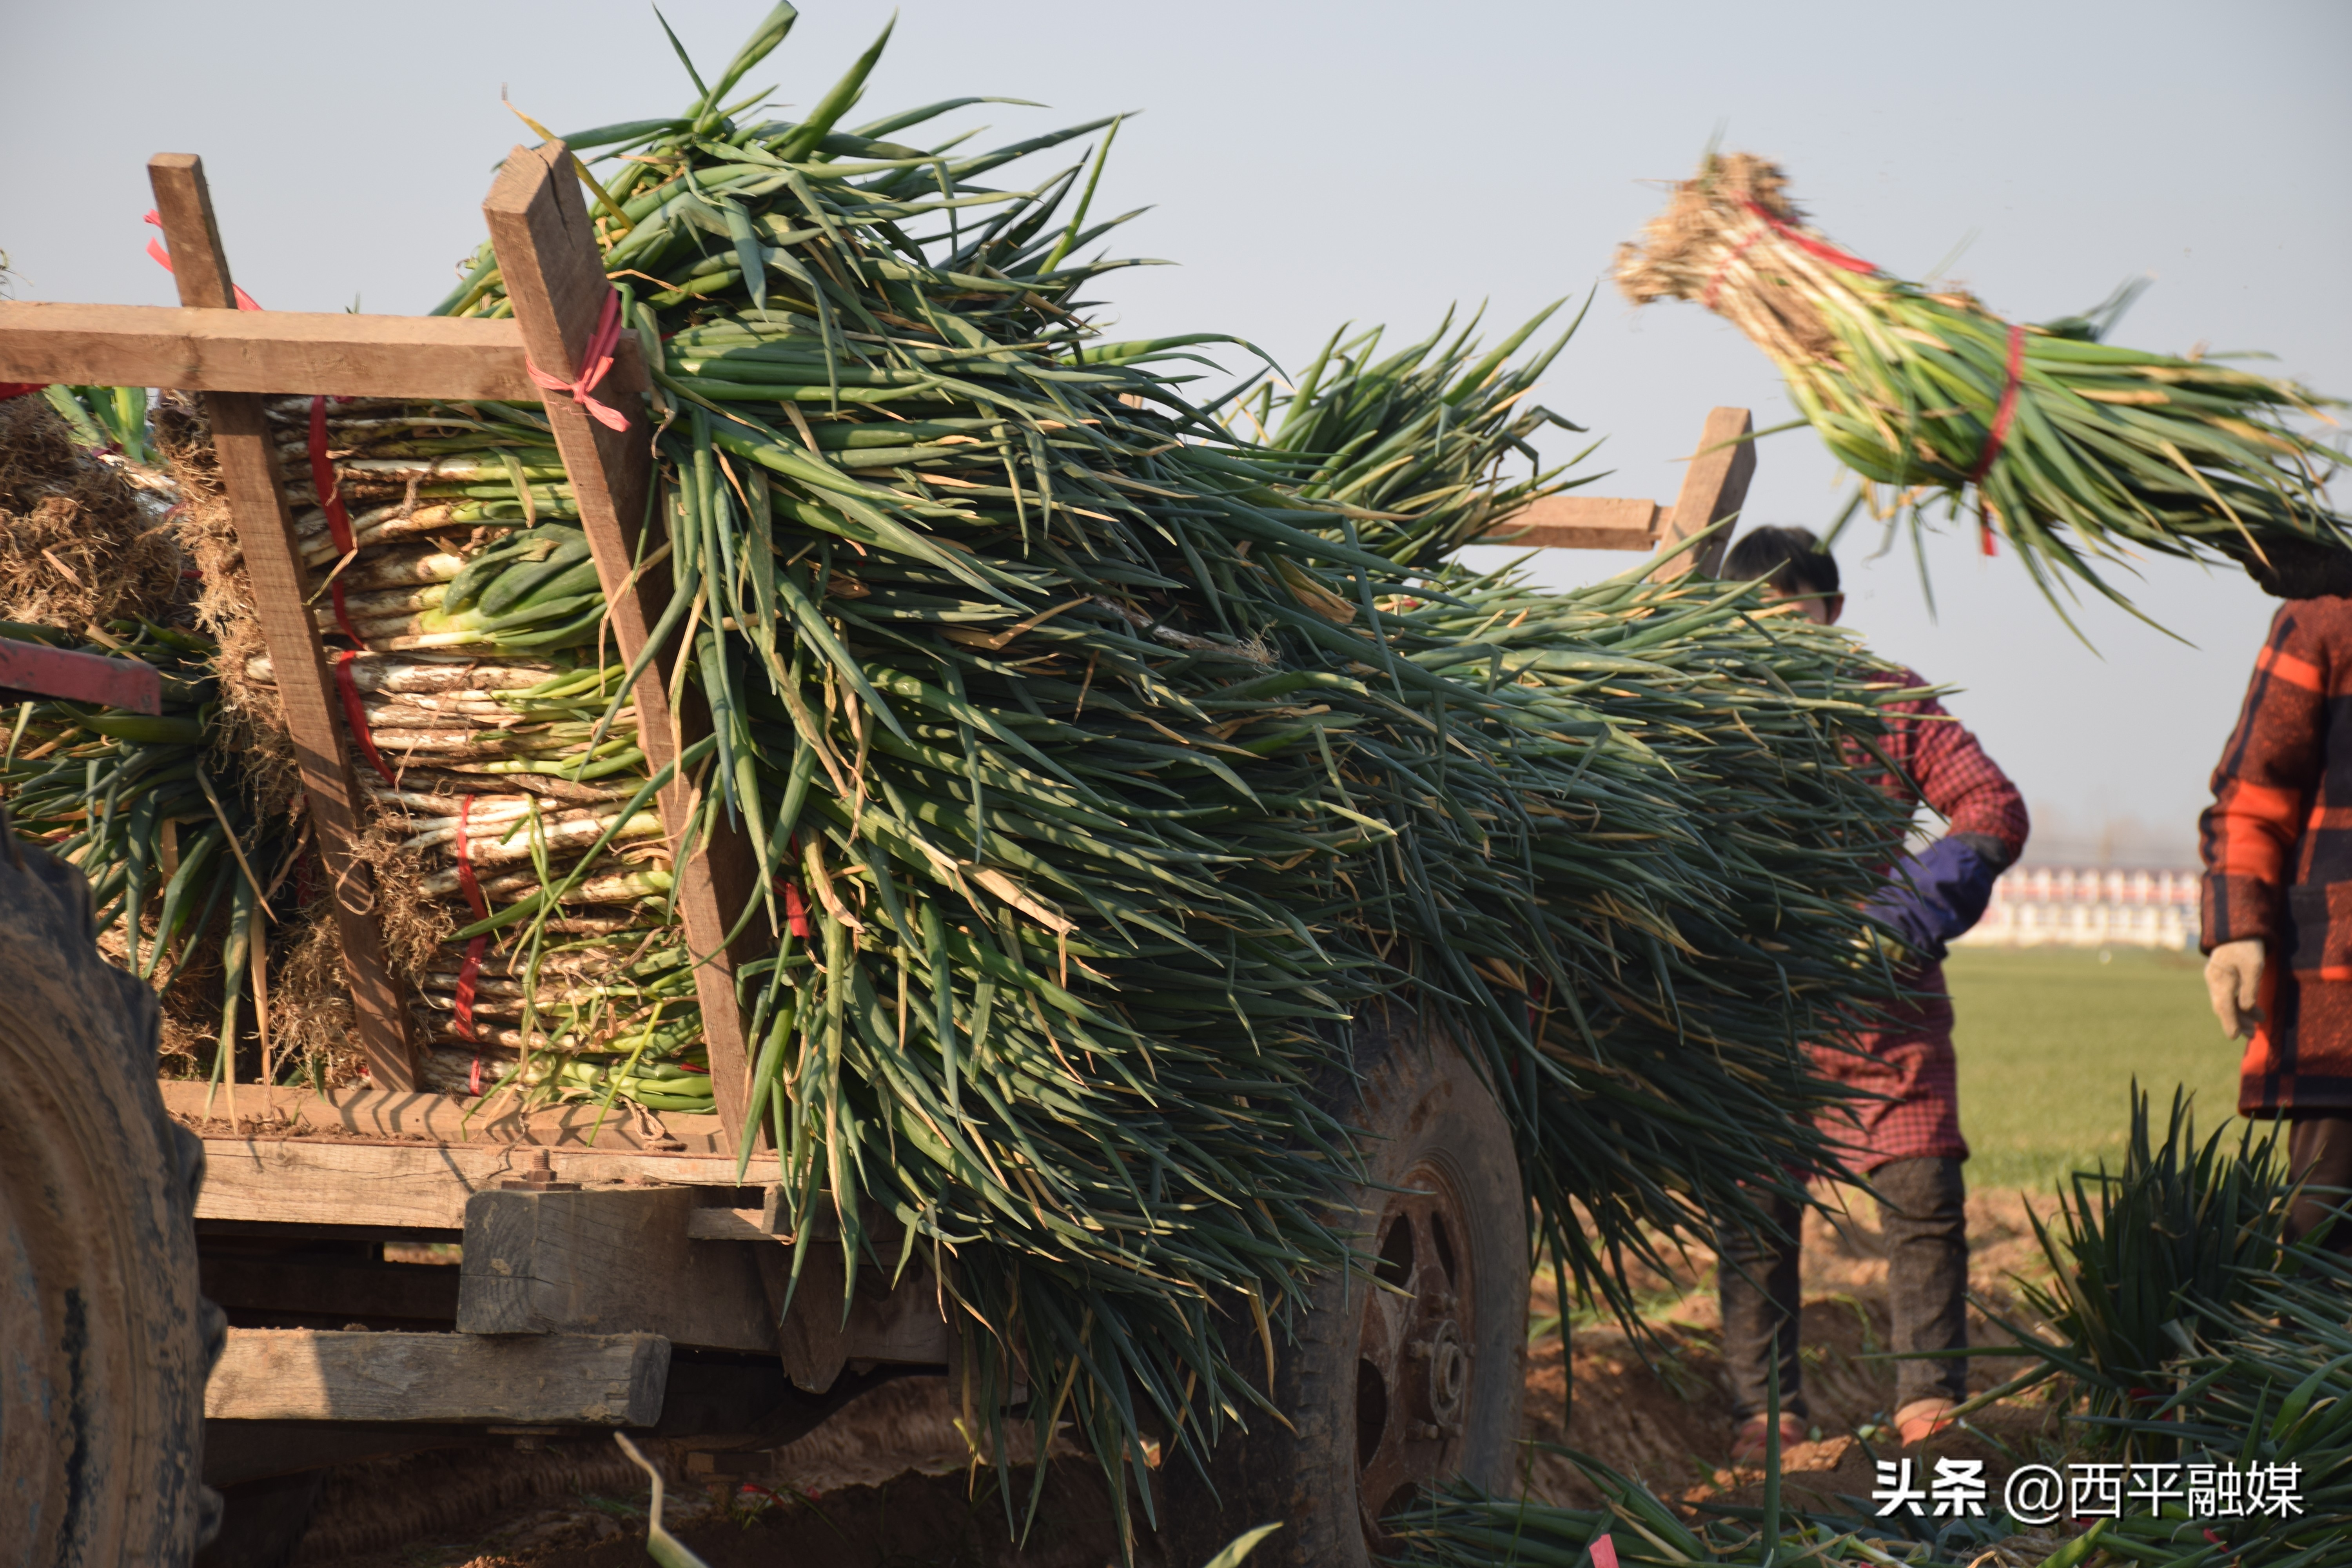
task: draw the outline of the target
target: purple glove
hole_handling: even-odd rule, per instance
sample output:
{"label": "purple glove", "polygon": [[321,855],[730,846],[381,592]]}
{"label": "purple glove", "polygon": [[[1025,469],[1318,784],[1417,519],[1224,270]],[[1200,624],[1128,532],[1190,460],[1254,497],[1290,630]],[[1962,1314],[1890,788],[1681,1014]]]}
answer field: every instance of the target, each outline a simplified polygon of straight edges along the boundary
{"label": "purple glove", "polygon": [[2004,866],[1998,843],[1977,835],[1953,835],[1941,839],[1895,867],[1887,883],[1864,902],[1864,911],[1891,931],[1906,949],[1927,960],[1941,960],[1946,954],[1948,942],[1969,930],[1983,914],[1993,885]]}

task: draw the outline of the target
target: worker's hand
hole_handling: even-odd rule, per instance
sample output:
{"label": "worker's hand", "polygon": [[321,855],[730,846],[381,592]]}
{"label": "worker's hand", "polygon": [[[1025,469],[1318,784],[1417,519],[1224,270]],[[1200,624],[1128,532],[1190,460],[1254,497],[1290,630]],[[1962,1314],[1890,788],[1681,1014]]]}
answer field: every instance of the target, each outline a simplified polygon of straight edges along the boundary
{"label": "worker's hand", "polygon": [[2220,944],[2210,955],[2205,972],[2212,1008],[2226,1034],[2234,1038],[2249,1037],[2255,1024],[2263,1022],[2257,1002],[2265,959],[2263,942],[2258,939],[2243,939]]}

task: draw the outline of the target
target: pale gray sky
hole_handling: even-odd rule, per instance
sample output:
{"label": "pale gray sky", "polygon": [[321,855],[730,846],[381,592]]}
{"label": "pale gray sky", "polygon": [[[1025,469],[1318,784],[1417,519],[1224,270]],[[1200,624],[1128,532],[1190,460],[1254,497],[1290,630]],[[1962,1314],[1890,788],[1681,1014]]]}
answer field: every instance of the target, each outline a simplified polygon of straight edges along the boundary
{"label": "pale gray sky", "polygon": [[[1463,0],[1444,6],[1208,0],[1176,8],[1097,0],[908,1],[861,115],[973,92],[1034,98],[1054,108],[973,110],[1005,139],[1112,110],[1145,110],[1122,132],[1097,210],[1152,205],[1118,248],[1182,264],[1119,275],[1118,336],[1211,328],[1248,336],[1293,366],[1344,319],[1419,333],[1452,302],[1486,300],[1498,327],[1563,294],[1582,297],[1712,135],[1785,163],[1799,197],[1841,243],[1897,272],[1923,274],[1975,235],[1951,272],[2003,312],[2033,320],[2079,310],[2140,272],[2157,279],[2118,335],[2151,348],[2262,349],[2322,391],[2352,392],[2352,318],[2341,278],[2352,243],[2352,10],[2336,0],[2237,0],[2233,5],[1988,0],[1966,8],[1824,3],[1575,5]],[[175,3],[84,0],[16,12],[0,58],[0,236],[27,298],[168,303],[169,280],[146,257],[144,158],[163,149],[205,154],[238,279],[268,307],[417,311],[435,300],[474,243],[493,163],[520,135],[498,91],[559,130],[675,111],[690,89],[639,0]],[[1871,562],[1863,538],[1845,545],[1851,617],[1887,653],[1967,690],[1953,701],[2029,795],[2077,831],[2130,815],[2184,847],[2273,605],[2235,574],[2152,562],[2137,601],[2190,647],[2099,606],[2083,612],[2095,656],[2060,626],[2010,556],[1984,562],[1958,536],[1932,557],[1941,622],[1929,621],[1907,551]],[[1607,287],[1539,396],[1607,439],[1600,492],[1669,499],[1707,407],[1744,404],[1768,426],[1791,416],[1770,365],[1734,331],[1692,304],[1629,308]],[[827,87],[891,14],[877,0],[812,0],[795,33],[751,81],[803,106]],[[1824,524],[1840,496],[1837,468],[1801,429],[1763,444],[1751,517]],[[715,69],[767,7],[759,1],[677,0],[664,8],[701,66]],[[1628,563],[1580,553],[1546,563],[1558,582],[1587,581]]]}

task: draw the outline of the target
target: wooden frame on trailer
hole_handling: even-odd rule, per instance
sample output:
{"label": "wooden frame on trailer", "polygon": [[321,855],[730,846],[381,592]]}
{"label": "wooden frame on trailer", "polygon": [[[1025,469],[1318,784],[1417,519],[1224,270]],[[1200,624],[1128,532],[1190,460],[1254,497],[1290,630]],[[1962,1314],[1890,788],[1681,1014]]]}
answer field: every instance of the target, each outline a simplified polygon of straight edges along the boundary
{"label": "wooden frame on trailer", "polygon": [[[541,401],[571,481],[605,596],[619,658],[634,663],[669,599],[667,568],[637,569],[640,534],[651,519],[651,433],[636,397],[649,384],[637,338],[624,332],[604,385],[626,428],[607,428],[570,395],[544,393],[530,370],[573,383],[610,286],[562,142],[511,152],[483,206],[514,314],[511,321],[240,311],[199,158],[159,153],[149,167],[172,258],[183,309],[0,302],[0,380],[165,386],[205,394],[227,495],[334,898],[362,1048],[377,1087],[408,1091],[418,1085],[404,1012],[371,911],[370,874],[351,852],[362,819],[361,800],[294,527],[261,412],[265,394]],[[692,954],[717,1110],[730,1146],[744,1135],[751,1055],[736,974],[764,945],[753,921],[730,943],[728,934],[754,897],[757,855],[736,824],[712,819],[696,838],[697,784],[679,778],[660,795],[660,815],[672,844],[680,922]],[[1741,508],[1755,463],[1748,410],[1712,409],[1673,508],[1645,500],[1564,496],[1537,502],[1486,536],[1486,543],[1669,552]],[[708,732],[710,719],[697,690],[669,703],[677,651],[661,649],[634,687],[642,748],[656,771]],[[1721,534],[1662,563],[1660,578],[1714,573],[1727,542]]]}
{"label": "wooden frame on trailer", "polygon": [[[362,1049],[376,1086],[403,1091],[418,1086],[402,1005],[371,910],[369,872],[352,855],[362,804],[289,506],[263,418],[261,397],[270,394],[543,400],[609,604],[619,658],[634,662],[668,601],[667,573],[636,570],[636,544],[651,495],[651,431],[634,396],[648,385],[636,338],[625,334],[606,384],[627,427],[608,431],[568,395],[547,396],[530,374],[534,363],[551,378],[573,381],[609,286],[577,188],[563,175],[564,147],[517,148],[501,169],[484,207],[515,313],[512,321],[240,312],[199,158],[167,153],[149,163],[183,309],[0,303],[0,379],[172,387],[204,394],[229,503],[333,895]],[[759,951],[755,931],[725,940],[752,895],[756,858],[735,826],[717,820],[689,842],[698,800],[692,780],[677,780],[660,795],[661,816],[671,838],[680,919],[692,952],[718,1113],[730,1142],[742,1137],[750,1062],[735,979],[740,963]],[[694,696],[674,711],[667,697],[676,655],[665,649],[635,686],[641,744],[656,771],[701,736],[709,720]]]}

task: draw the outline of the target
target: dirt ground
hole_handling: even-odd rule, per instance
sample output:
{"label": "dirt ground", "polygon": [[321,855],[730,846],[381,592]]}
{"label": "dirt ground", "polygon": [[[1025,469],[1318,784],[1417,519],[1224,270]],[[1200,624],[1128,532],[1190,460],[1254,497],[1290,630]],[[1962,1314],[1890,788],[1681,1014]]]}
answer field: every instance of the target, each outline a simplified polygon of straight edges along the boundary
{"label": "dirt ground", "polygon": [[[1113,1515],[1104,1484],[1084,1460],[1054,1463],[1027,1545],[1018,1549],[988,1471],[970,1476],[944,1380],[913,1379],[876,1389],[826,1426],[789,1447],[759,1481],[690,1476],[686,1454],[667,1452],[669,1528],[715,1568],[790,1563],[794,1568],[1093,1568],[1116,1561]],[[611,1447],[558,1444],[535,1453],[443,1452],[332,1471],[297,1562],[367,1568],[616,1568],[646,1563],[646,1477]],[[1680,1501],[1754,1502],[1761,1470],[1728,1467],[1729,1401],[1721,1373],[1711,1257],[1698,1252],[1638,1284],[1660,1338],[1645,1355],[1617,1326],[1576,1326],[1570,1336],[1575,1402],[1563,1430],[1566,1382],[1559,1337],[1546,1333],[1530,1347],[1523,1435],[1529,1442],[1525,1484],[1547,1500],[1584,1504],[1595,1494],[1570,1461],[1531,1445],[1565,1443]],[[1814,1437],[1783,1455],[1790,1504],[1848,1510],[1874,1486],[1872,1461],[1901,1453],[1886,1428],[1895,1378],[1890,1363],[1865,1359],[1886,1344],[1885,1263],[1872,1204],[1838,1224],[1810,1216],[1805,1247],[1804,1371]],[[1972,1283],[1979,1295],[2006,1304],[2012,1277],[2043,1270],[2020,1194],[1971,1197]],[[1989,1410],[1974,1426],[1926,1446],[1937,1455],[1997,1459],[2055,1435],[2051,1412],[2029,1402]],[[2016,1363],[1979,1357],[1971,1386],[1990,1387]],[[1548,1279],[1536,1287],[1530,1311],[1538,1321],[1557,1311]],[[917,1468],[894,1475],[885,1452],[918,1454]],[[1141,1568],[1197,1568],[1162,1562],[1146,1539]],[[1015,1471],[1024,1500],[1034,1471]]]}

